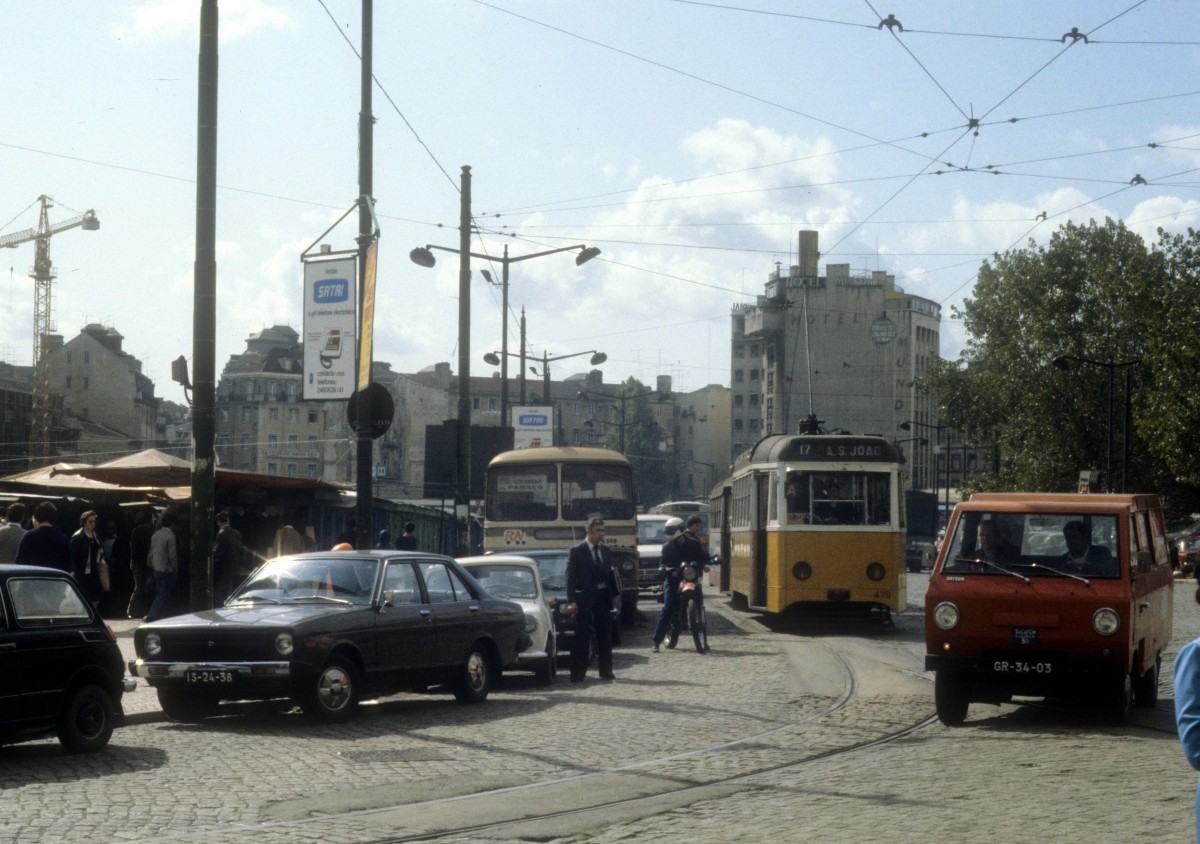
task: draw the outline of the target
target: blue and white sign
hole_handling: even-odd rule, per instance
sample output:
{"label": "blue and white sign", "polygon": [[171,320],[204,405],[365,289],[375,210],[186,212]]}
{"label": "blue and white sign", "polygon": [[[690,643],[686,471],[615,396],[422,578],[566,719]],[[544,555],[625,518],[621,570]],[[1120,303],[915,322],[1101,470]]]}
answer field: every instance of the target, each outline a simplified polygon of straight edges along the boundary
{"label": "blue and white sign", "polygon": [[553,445],[553,408],[549,406],[516,406],[511,409],[514,432],[514,448],[527,448]]}
{"label": "blue and white sign", "polygon": [[303,399],[308,400],[348,399],[355,389],[355,352],[357,340],[356,283],[356,258],[351,256],[331,260],[309,261],[304,264],[304,287],[305,291],[303,335],[304,363],[305,373]]}

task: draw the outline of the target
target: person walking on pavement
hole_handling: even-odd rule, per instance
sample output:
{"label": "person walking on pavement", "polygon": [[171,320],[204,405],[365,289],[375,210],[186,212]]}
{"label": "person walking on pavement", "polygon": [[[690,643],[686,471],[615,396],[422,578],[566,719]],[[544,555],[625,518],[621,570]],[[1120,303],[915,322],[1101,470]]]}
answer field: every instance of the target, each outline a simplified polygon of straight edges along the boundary
{"label": "person walking on pavement", "polygon": [[14,562],[20,541],[25,532],[23,524],[26,518],[27,511],[25,505],[19,502],[14,502],[8,506],[6,514],[6,524],[0,528],[0,563],[10,563]]}
{"label": "person walking on pavement", "polygon": [[213,552],[214,602],[215,606],[222,606],[241,580],[245,557],[245,546],[240,532],[231,526],[229,513],[223,512],[216,517],[218,531],[214,539]]}
{"label": "person walking on pavement", "polygon": [[404,532],[396,541],[396,550],[414,551],[418,550],[417,544],[417,540],[414,534],[415,528],[415,523],[409,522],[404,525]]}
{"label": "person walking on pavement", "polygon": [[149,557],[149,566],[153,578],[155,593],[153,602],[146,617],[146,621],[153,621],[165,616],[167,607],[173,593],[178,570],[178,551],[175,534],[171,528],[175,521],[175,514],[165,511],[160,520],[160,526],[151,537]]}
{"label": "person walking on pavement", "polygon": [[605,524],[602,518],[594,517],[588,521],[585,540],[570,549],[566,570],[567,610],[575,616],[575,634],[571,650],[571,682],[577,683],[585,680],[589,659],[590,642],[595,639],[600,679],[613,680],[612,629],[612,610],[614,598],[620,596],[620,583],[613,568],[609,550],[604,544]]}
{"label": "person walking on pavement", "polygon": [[14,562],[60,569],[66,572],[71,572],[71,553],[68,537],[54,526],[57,510],[52,502],[42,501],[35,508],[33,514],[34,528],[28,531],[21,537]]}
{"label": "person walking on pavement", "polygon": [[131,619],[142,619],[146,615],[149,603],[148,588],[148,560],[151,544],[153,513],[151,509],[141,509],[137,514],[134,527],[130,535],[130,569],[133,580],[133,589],[127,609],[127,616]]}
{"label": "person walking on pavement", "polygon": [[94,609],[98,609],[104,590],[101,579],[100,566],[105,564],[102,545],[96,532],[98,521],[98,514],[90,509],[80,516],[80,528],[71,538],[69,543],[73,576],[87,599]]}
{"label": "person walking on pavement", "polygon": [[665,523],[664,530],[667,540],[662,546],[661,555],[661,563],[663,570],[663,605],[652,636],[652,651],[656,653],[660,651],[660,646],[665,638],[673,617],[677,611],[679,602],[678,588],[684,563],[684,544],[686,540],[683,520],[675,516]]}
{"label": "person walking on pavement", "polygon": [[[1200,771],[1200,639],[1196,639],[1183,646],[1176,655],[1173,674],[1177,731],[1186,759],[1195,770]],[[1200,844],[1200,782],[1197,783],[1195,801],[1195,840]],[[1195,592],[1195,600],[1200,604],[1200,584]],[[1196,576],[1200,583],[1200,571]]]}

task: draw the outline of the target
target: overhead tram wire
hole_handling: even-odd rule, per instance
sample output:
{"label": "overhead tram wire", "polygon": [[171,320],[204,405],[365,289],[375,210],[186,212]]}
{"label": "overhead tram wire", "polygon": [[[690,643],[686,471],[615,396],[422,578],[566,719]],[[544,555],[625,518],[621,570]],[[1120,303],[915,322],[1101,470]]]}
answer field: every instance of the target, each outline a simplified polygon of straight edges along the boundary
{"label": "overhead tram wire", "polygon": [[[913,60],[943,94],[960,114],[968,121],[972,120],[969,114],[961,108],[951,95],[932,73],[908,47],[901,39],[893,27],[889,25],[887,29],[888,33],[893,39]],[[863,0],[878,20],[882,21],[883,17],[872,5],[870,0]]]}
{"label": "overhead tram wire", "polygon": [[[372,71],[372,80],[400,118],[429,157],[450,183],[456,193],[461,192],[461,187],[440,162],[398,106],[390,94]],[[343,30],[328,8],[324,0],[318,0],[337,31],[361,63],[362,58],[357,48]]]}
{"label": "overhead tram wire", "polygon": [[[763,10],[696,0],[664,0],[666,2],[731,11],[795,19],[818,23],[857,28],[876,29],[876,25]],[[1043,36],[1008,35],[997,33],[981,33],[912,28],[905,27],[906,34],[1034,42],[1061,43],[1061,39]],[[1107,45],[1185,46],[1200,46],[1200,42],[1192,41],[1114,41],[1092,39],[1089,43]]]}

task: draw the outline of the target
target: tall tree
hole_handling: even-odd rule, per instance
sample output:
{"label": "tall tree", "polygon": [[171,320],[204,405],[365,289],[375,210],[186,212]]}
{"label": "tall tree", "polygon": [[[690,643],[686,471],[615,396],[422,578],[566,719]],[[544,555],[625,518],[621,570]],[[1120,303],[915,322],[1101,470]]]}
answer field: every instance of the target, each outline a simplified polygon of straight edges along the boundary
{"label": "tall tree", "polygon": [[[1103,224],[1065,225],[1052,235],[1048,244],[998,254],[981,268],[974,293],[954,315],[963,320],[970,339],[958,363],[941,362],[926,379],[949,427],[967,432],[973,441],[993,444],[1000,458],[998,476],[988,480],[992,489],[1074,490],[1081,468],[1103,469],[1112,458],[1114,487],[1120,486],[1127,438],[1130,456],[1127,489],[1157,488],[1168,473],[1166,465],[1137,434],[1140,424],[1125,428],[1125,364],[1146,358],[1149,333],[1155,330],[1169,288],[1161,254],[1148,250],[1140,237],[1111,218]],[[1128,399],[1134,418],[1140,421],[1145,410],[1139,389],[1152,382],[1142,363],[1130,371],[1135,389]]]}
{"label": "tall tree", "polygon": [[612,420],[608,428],[607,446],[619,450],[623,431],[625,452],[633,466],[640,504],[648,507],[667,500],[672,489],[673,467],[665,452],[660,450],[665,434],[652,413],[650,400],[655,393],[632,376],[619,386],[615,394],[625,400],[614,403]]}

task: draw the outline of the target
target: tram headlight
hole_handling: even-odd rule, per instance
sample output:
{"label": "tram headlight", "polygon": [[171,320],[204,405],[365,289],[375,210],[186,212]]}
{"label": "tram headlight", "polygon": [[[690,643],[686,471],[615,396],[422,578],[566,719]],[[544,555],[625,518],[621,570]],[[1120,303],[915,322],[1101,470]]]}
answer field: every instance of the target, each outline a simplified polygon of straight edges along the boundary
{"label": "tram headlight", "polygon": [[870,563],[865,571],[869,579],[873,581],[880,581],[886,576],[886,570],[883,564],[878,562]]}
{"label": "tram headlight", "polygon": [[1111,636],[1118,632],[1120,628],[1120,618],[1117,612],[1110,608],[1102,608],[1095,612],[1092,619],[1092,625],[1094,630],[1099,634],[1103,636]]}
{"label": "tram headlight", "polygon": [[936,606],[933,613],[933,617],[936,625],[943,630],[950,630],[956,627],[960,619],[959,609],[953,603],[947,602],[943,602]]}
{"label": "tram headlight", "polygon": [[796,579],[801,580],[806,580],[812,576],[812,569],[811,565],[804,561],[800,561],[795,564],[793,568],[793,574]]}

